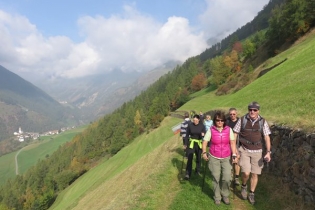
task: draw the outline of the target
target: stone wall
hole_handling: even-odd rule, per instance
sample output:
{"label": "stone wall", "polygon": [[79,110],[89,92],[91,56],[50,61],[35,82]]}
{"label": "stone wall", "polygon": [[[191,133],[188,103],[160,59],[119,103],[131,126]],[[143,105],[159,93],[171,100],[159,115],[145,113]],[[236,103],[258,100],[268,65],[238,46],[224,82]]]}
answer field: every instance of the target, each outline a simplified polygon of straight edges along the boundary
{"label": "stone wall", "polygon": [[284,183],[289,183],[290,189],[298,195],[302,196],[306,203],[315,203],[315,133],[310,134],[306,133],[301,130],[294,130],[287,127],[272,125],[271,127],[272,133],[271,137],[272,151],[272,160],[269,164],[268,169],[271,174],[281,177]]}

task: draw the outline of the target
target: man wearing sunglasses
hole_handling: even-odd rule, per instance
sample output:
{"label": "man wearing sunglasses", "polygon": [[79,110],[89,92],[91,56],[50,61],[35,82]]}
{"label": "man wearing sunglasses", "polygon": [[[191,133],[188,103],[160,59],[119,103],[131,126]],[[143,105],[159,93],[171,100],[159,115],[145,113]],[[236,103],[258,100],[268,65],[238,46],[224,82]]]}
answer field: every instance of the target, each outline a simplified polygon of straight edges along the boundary
{"label": "man wearing sunglasses", "polygon": [[[251,102],[248,106],[248,113],[244,116],[238,120],[233,130],[235,133],[235,139],[239,135],[240,146],[239,151],[240,155],[240,159],[239,164],[241,168],[242,174],[242,178],[241,193],[243,200],[248,199],[251,204],[255,203],[254,193],[256,187],[258,183],[258,175],[260,175],[263,167],[263,161],[269,162],[271,159],[271,149],[270,138],[269,136],[271,133],[269,126],[265,119],[259,115],[260,105],[256,102]],[[266,153],[263,158],[262,150],[263,142],[265,140]],[[247,188],[247,183],[250,177],[250,191],[248,195]]]}

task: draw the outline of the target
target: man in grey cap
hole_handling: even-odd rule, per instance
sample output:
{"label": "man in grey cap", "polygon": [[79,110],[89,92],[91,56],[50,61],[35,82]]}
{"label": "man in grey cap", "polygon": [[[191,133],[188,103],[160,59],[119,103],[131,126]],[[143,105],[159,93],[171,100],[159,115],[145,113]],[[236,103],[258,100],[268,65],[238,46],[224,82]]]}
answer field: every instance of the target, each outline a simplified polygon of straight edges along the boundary
{"label": "man in grey cap", "polygon": [[[258,175],[260,175],[263,167],[263,161],[269,162],[271,159],[271,149],[270,138],[269,136],[271,133],[269,126],[265,119],[259,115],[260,105],[256,102],[251,102],[248,106],[248,113],[240,118],[233,129],[235,133],[235,139],[239,135],[240,146],[239,151],[240,155],[240,159],[239,164],[241,168],[242,172],[242,180],[241,193],[243,200],[248,199],[251,204],[255,203],[254,193],[256,187],[258,183]],[[265,142],[266,152],[263,158],[262,150],[263,142],[263,138]],[[247,191],[247,182],[250,177],[250,191],[248,195]]]}

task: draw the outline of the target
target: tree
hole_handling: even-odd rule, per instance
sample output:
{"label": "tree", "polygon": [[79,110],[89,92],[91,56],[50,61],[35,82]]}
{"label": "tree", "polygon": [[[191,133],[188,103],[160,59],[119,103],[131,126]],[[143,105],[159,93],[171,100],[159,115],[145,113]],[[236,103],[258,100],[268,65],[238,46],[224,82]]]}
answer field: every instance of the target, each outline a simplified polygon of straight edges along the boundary
{"label": "tree", "polygon": [[201,73],[197,74],[192,80],[191,85],[192,90],[198,91],[202,89],[207,86],[207,79],[204,74],[205,73]]}
{"label": "tree", "polygon": [[255,45],[258,46],[262,45],[262,43],[266,40],[265,33],[262,31],[260,31],[256,33],[255,34],[252,40]]}
{"label": "tree", "polygon": [[243,49],[243,55],[247,58],[251,57],[255,52],[256,51],[255,44],[248,39],[247,39],[244,44]]}
{"label": "tree", "polygon": [[211,82],[212,83],[217,86],[218,86],[224,83],[228,77],[229,76],[231,75],[231,69],[224,64],[224,61],[222,56],[218,56],[212,59],[211,59],[210,63],[212,71]]}
{"label": "tree", "polygon": [[235,42],[232,48],[232,50],[236,51],[238,55],[239,54],[242,53],[243,49],[242,43],[238,41],[236,42]]}
{"label": "tree", "polygon": [[135,115],[134,120],[135,125],[140,126],[141,126],[142,122],[141,121],[141,116],[139,110],[137,110]]}

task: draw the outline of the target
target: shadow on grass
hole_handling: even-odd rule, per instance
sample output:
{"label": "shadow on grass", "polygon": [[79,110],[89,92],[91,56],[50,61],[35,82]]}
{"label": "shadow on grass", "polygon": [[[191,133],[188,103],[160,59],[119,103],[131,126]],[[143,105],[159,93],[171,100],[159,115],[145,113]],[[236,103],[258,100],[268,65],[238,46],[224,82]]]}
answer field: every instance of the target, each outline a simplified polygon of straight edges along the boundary
{"label": "shadow on grass", "polygon": [[[184,179],[186,168],[187,159],[185,155],[184,150],[180,148],[178,148],[174,150],[174,151],[181,155],[181,158],[173,158],[172,161],[173,166],[177,167],[178,173],[177,178],[180,183],[183,184],[189,184],[193,186],[199,187],[201,192],[207,195],[209,198],[213,199],[214,194],[212,189],[210,185],[212,179],[211,176],[209,169],[207,166],[207,162],[203,160],[202,159],[201,168],[202,169],[201,174],[196,174],[198,173],[193,172],[189,180]],[[195,158],[194,156],[193,165],[193,169],[195,165]]]}

